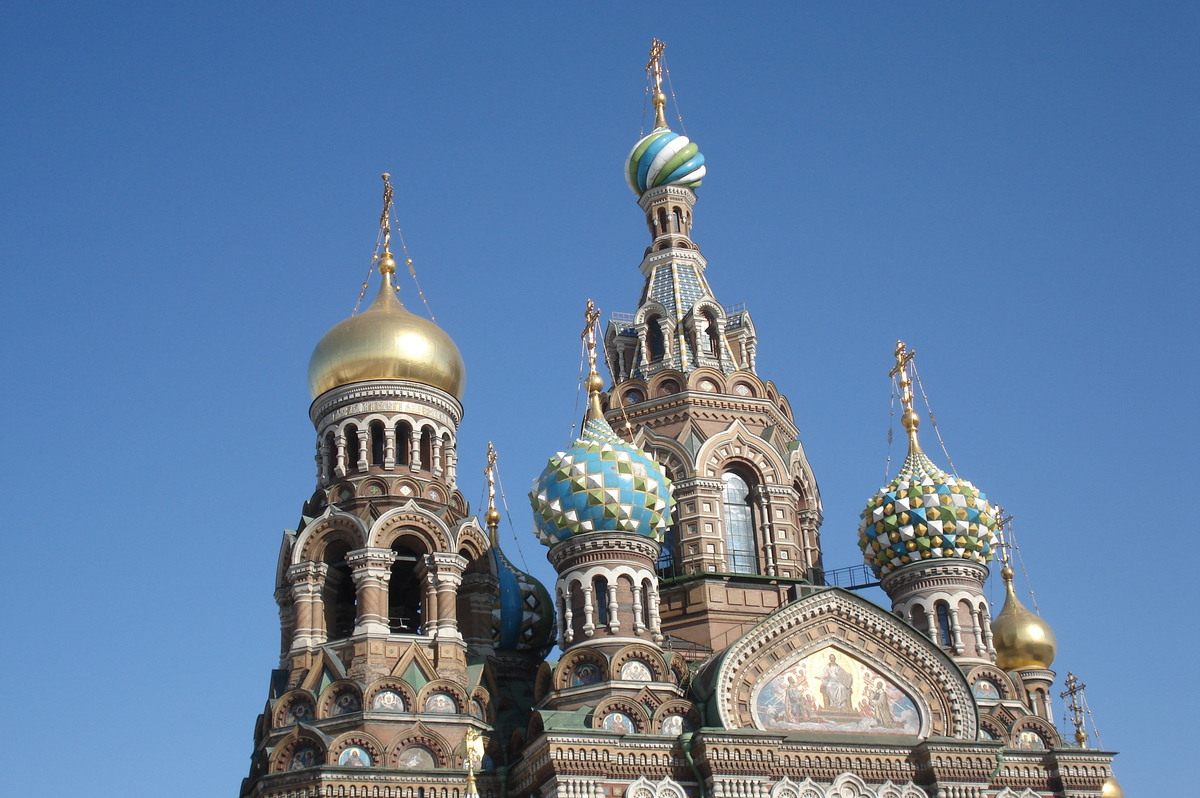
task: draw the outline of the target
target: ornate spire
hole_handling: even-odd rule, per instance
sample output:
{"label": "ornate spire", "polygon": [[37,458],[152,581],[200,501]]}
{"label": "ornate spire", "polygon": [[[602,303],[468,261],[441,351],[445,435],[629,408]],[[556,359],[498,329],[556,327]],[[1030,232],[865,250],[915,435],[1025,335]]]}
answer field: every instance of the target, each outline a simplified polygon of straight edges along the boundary
{"label": "ornate spire", "polygon": [[600,420],[604,418],[599,395],[604,386],[603,379],[599,376],[596,365],[597,360],[596,335],[599,320],[601,313],[592,300],[588,298],[585,313],[585,327],[581,336],[586,346],[589,368],[589,372],[584,385],[588,391],[588,408],[585,420]]}
{"label": "ornate spire", "polygon": [[498,524],[501,516],[495,505],[495,467],[497,459],[497,454],[493,444],[489,440],[488,447],[487,464],[485,471],[488,489],[488,508],[485,514],[485,522],[488,528],[490,544],[493,548],[498,547]]}
{"label": "ornate spire", "polygon": [[646,70],[652,78],[654,83],[654,92],[652,98],[655,108],[655,129],[666,128],[665,111],[666,97],[662,90],[662,55],[665,48],[665,43],[653,37],[649,55],[649,60],[646,66]]}
{"label": "ornate spire", "polygon": [[915,350],[908,350],[905,343],[898,340],[896,346],[895,354],[896,364],[888,374],[897,379],[901,394],[901,401],[904,408],[901,421],[908,434],[910,455],[922,452],[917,435],[920,419],[914,408],[914,398],[910,373],[910,364],[915,355]]}

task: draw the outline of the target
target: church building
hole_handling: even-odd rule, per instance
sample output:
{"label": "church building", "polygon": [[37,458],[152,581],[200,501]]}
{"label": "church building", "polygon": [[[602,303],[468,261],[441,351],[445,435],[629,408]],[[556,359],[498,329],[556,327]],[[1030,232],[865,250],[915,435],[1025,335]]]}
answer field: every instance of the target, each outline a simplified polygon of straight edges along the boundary
{"label": "church building", "polygon": [[[624,171],[651,236],[639,265],[644,281],[633,312],[612,314],[604,329],[589,300],[585,318],[587,412],[578,441],[550,458],[529,493],[531,525],[558,577],[547,586],[515,567],[498,545],[493,452],[488,455],[489,506],[475,516],[457,486],[465,365],[449,334],[402,306],[394,284],[398,258],[390,251],[391,187],[386,182],[377,296],[371,306],[334,326],[319,340],[309,365],[317,484],[280,548],[275,593],[280,615],[280,658],[256,726],[244,798],[989,798],[1093,798],[1122,796],[1110,768],[1114,754],[1090,748],[1081,720],[1065,739],[1053,721],[1055,640],[1050,626],[1018,601],[1005,553],[1003,513],[975,485],[939,467],[920,447],[911,349],[898,342],[893,372],[909,451],[895,478],[867,500],[856,533],[869,578],[890,598],[886,608],[832,582],[822,563],[821,498],[787,398],[756,366],[757,335],[748,309],[721,304],[707,283],[707,262],[693,238],[695,204],[707,165],[696,144],[666,125],[661,43],[655,41],[649,65],[655,128],[633,146]],[[1007,594],[1003,609],[993,616],[983,590],[995,560]],[[853,545],[854,529],[838,529],[832,545]],[[1065,682],[1073,706],[1077,684]]]}

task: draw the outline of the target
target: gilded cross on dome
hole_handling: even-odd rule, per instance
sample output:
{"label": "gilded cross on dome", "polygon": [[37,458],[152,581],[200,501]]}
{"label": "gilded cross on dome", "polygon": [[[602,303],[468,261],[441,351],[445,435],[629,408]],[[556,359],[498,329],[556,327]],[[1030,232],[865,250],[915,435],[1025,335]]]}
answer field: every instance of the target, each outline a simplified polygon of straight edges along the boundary
{"label": "gilded cross on dome", "polygon": [[914,398],[910,373],[910,365],[915,355],[915,350],[909,350],[904,342],[897,340],[895,355],[896,364],[889,373],[890,377],[897,378],[901,394],[901,400],[903,408],[902,423],[908,433],[910,453],[916,453],[921,451],[917,438],[917,431],[920,421],[918,414],[914,411]]}
{"label": "gilded cross on dome", "polygon": [[587,353],[589,372],[584,385],[588,391],[589,403],[586,419],[603,419],[603,413],[598,395],[603,386],[603,380],[598,374],[596,365],[597,355],[596,333],[601,313],[592,300],[588,298],[585,313],[585,327],[581,337],[584,341]]}
{"label": "gilded cross on dome", "polygon": [[488,447],[487,464],[485,470],[485,476],[487,480],[488,494],[488,508],[484,518],[489,531],[490,544],[494,547],[498,546],[498,535],[497,531],[500,515],[495,505],[495,467],[497,460],[497,453],[492,443],[489,440]]}
{"label": "gilded cross on dome", "polygon": [[665,43],[653,37],[649,55],[649,60],[646,66],[646,71],[652,76],[654,83],[654,89],[652,99],[655,106],[655,128],[666,128],[665,113],[666,98],[662,90],[662,55],[665,48]]}

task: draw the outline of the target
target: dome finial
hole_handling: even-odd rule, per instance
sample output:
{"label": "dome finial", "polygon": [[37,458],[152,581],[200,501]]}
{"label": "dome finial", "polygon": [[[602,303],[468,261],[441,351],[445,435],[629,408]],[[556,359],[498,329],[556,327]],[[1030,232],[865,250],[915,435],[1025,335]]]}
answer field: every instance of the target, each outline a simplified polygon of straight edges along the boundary
{"label": "dome finial", "polygon": [[488,488],[488,508],[485,515],[485,522],[488,528],[490,544],[494,547],[498,547],[498,534],[497,530],[500,519],[500,515],[495,505],[495,467],[497,460],[497,454],[493,444],[489,440],[488,447],[487,464],[485,471]]}
{"label": "dome finial", "polygon": [[997,508],[996,514],[1003,564],[1001,575],[1004,582],[1006,595],[1004,606],[992,622],[993,638],[996,651],[996,665],[1006,671],[1031,668],[1038,669],[1049,669],[1056,655],[1057,647],[1055,635],[1047,622],[1038,615],[1026,609],[1017,596],[1014,584],[1014,571],[1011,565],[1011,516],[1005,516],[1002,508]]}
{"label": "dome finial", "polygon": [[907,432],[909,441],[909,453],[914,454],[922,451],[918,443],[917,432],[920,421],[918,414],[914,411],[914,398],[910,373],[910,364],[915,355],[915,350],[908,350],[906,344],[898,339],[896,346],[895,353],[896,364],[890,372],[889,376],[898,377],[898,383],[901,393],[901,401],[903,406],[902,423]]}
{"label": "dome finial", "polygon": [[650,57],[645,70],[651,75],[654,82],[654,92],[652,98],[655,108],[655,129],[666,128],[665,112],[666,98],[662,90],[662,55],[666,44],[660,40],[653,37],[649,53]]}
{"label": "dome finial", "polygon": [[379,263],[380,274],[389,275],[395,273],[395,261],[390,250],[391,225],[390,220],[393,203],[394,190],[390,180],[390,174],[385,172],[381,176],[384,182],[383,201],[383,207],[380,218],[380,228],[383,238],[383,246],[384,250]]}
{"label": "dome finial", "polygon": [[588,409],[585,420],[603,420],[603,411],[601,407],[599,395],[604,383],[597,370],[596,332],[601,313],[589,297],[585,312],[585,328],[581,336],[586,346],[589,368],[589,372],[584,385],[588,391]]}

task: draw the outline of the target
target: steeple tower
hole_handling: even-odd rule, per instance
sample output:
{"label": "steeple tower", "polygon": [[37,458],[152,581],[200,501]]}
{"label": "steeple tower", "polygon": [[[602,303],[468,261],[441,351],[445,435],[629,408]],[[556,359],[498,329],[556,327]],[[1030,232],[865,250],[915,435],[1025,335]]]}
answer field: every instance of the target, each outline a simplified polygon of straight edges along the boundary
{"label": "steeple tower", "polygon": [[655,109],[655,129],[635,144],[626,163],[626,178],[643,211],[652,238],[639,267],[645,281],[635,313],[611,316],[603,340],[613,384],[606,396],[606,416],[619,432],[661,461],[674,484],[677,520],[667,531],[657,568],[662,579],[662,629],[676,647],[698,657],[720,648],[786,601],[796,583],[821,581],[820,498],[787,400],[757,374],[757,338],[749,312],[743,306],[724,306],[717,299],[706,277],[707,262],[691,238],[696,192],[708,168],[696,144],[667,127],[662,86],[664,45],[655,39],[647,67]]}

